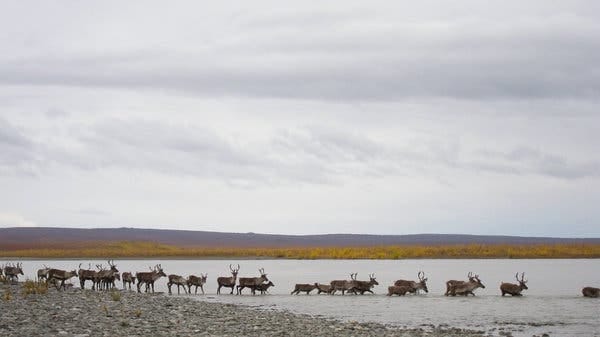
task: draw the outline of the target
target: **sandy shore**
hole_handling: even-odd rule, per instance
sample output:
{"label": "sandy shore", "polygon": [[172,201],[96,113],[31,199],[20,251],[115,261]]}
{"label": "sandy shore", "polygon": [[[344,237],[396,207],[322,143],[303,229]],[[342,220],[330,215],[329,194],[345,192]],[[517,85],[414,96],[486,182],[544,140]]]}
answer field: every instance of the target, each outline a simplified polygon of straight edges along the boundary
{"label": "sandy shore", "polygon": [[23,295],[21,284],[17,285],[0,284],[0,336],[183,336],[398,336],[484,336],[483,332],[441,327],[426,330],[420,329],[405,329],[374,323],[342,322],[323,318],[278,311],[269,311],[235,305],[205,302],[196,299],[158,294],[152,295],[120,290],[117,294],[87,290],[73,289],[59,292],[52,288],[44,295]]}

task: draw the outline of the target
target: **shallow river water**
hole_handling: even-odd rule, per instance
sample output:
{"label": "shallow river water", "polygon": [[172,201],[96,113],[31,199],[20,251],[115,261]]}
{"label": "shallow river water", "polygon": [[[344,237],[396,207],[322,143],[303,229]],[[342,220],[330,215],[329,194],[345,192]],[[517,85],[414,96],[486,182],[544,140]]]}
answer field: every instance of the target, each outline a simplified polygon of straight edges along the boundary
{"label": "shallow river water", "polygon": [[[427,328],[431,325],[445,325],[486,331],[496,335],[503,331],[509,331],[515,336],[529,336],[536,334],[548,333],[552,336],[600,336],[600,299],[582,298],[581,287],[588,286],[600,287],[600,259],[516,260],[495,259],[481,260],[422,260],[160,260],[115,260],[119,271],[147,271],[149,266],[161,263],[165,273],[183,275],[208,273],[208,281],[205,287],[206,295],[193,297],[202,300],[247,305],[269,310],[284,310],[345,320],[372,321],[402,326]],[[374,287],[375,295],[356,296],[352,295],[289,295],[295,283],[327,283],[334,279],[348,279],[351,272],[358,272],[358,279],[368,280],[368,273],[375,273],[379,285]],[[216,276],[229,276],[229,263],[241,267],[239,277],[258,277],[258,268],[264,268],[269,278],[275,285],[266,296],[251,296],[248,291],[244,296],[229,295],[227,289],[222,289],[223,295],[216,296]],[[388,286],[398,279],[416,279],[419,270],[424,271],[428,281],[429,292],[414,296],[396,297],[385,297]],[[451,279],[465,279],[469,270],[477,274],[486,288],[475,290],[477,297],[444,297],[445,281]],[[80,263],[93,265],[107,262],[92,260],[24,260],[25,277],[34,278],[36,270],[44,265],[66,269],[76,269]],[[517,272],[524,272],[530,289],[523,291],[524,297],[500,297],[499,285],[501,281],[516,282],[513,275]],[[166,291],[166,279],[162,278],[156,282],[156,291]],[[77,279],[72,279],[73,284],[78,285]]]}

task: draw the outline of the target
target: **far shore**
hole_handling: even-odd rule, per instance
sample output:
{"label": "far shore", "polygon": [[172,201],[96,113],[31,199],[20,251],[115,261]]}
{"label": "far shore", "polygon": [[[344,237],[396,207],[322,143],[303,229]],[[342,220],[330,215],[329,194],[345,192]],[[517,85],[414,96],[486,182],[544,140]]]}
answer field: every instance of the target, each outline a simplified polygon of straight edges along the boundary
{"label": "far shore", "polygon": [[120,241],[118,242],[103,242],[83,243],[66,246],[48,246],[32,245],[19,248],[0,247],[0,258],[5,259],[15,258],[24,259],[83,259],[106,258],[135,259],[226,260],[292,259],[297,260],[338,260],[342,259],[369,260],[446,259],[569,259],[600,258],[600,244],[584,244],[580,243],[519,245],[499,244],[435,245],[430,246],[414,245],[391,246],[317,247],[200,247],[175,246],[143,241]]}

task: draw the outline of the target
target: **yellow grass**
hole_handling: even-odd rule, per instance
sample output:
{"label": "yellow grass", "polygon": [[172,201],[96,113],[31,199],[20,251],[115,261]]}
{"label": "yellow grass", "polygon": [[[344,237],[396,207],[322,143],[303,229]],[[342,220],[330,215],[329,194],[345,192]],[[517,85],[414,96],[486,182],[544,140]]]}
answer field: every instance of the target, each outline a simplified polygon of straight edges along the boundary
{"label": "yellow grass", "polygon": [[305,247],[283,248],[247,248],[179,247],[150,242],[127,242],[85,244],[85,246],[59,249],[53,248],[42,248],[11,250],[0,250],[0,257],[47,258],[150,258],[154,257],[167,258],[183,258],[187,257],[208,258],[254,258],[315,259],[397,259],[420,258],[600,258],[600,244],[563,244],[541,245],[484,245],[478,244],[458,245],[422,246],[415,245],[397,246],[344,247]]}

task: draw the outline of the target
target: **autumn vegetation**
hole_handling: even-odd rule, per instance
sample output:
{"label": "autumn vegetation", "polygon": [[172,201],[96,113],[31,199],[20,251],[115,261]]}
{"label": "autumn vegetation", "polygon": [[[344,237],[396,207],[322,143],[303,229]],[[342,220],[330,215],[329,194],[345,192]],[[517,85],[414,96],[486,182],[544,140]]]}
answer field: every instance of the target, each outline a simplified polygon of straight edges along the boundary
{"label": "autumn vegetation", "polygon": [[403,259],[426,258],[561,258],[600,258],[600,244],[554,244],[532,245],[471,244],[465,245],[435,245],[431,246],[413,245],[391,246],[347,247],[302,247],[278,248],[192,247],[181,247],[151,242],[124,241],[105,243],[86,243],[81,245],[61,248],[53,247],[41,247],[24,249],[0,250],[0,257],[45,258],[224,258],[271,258],[294,259]]}

